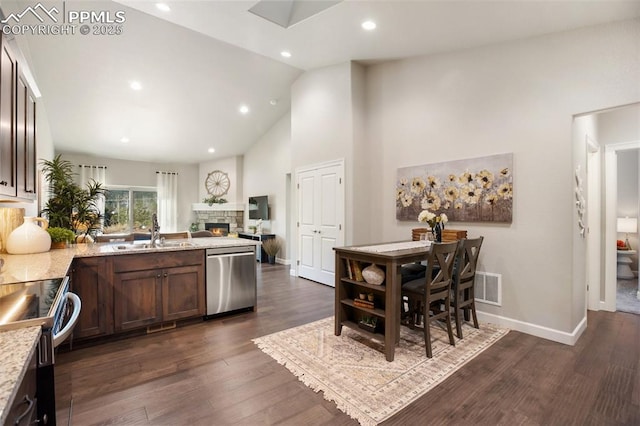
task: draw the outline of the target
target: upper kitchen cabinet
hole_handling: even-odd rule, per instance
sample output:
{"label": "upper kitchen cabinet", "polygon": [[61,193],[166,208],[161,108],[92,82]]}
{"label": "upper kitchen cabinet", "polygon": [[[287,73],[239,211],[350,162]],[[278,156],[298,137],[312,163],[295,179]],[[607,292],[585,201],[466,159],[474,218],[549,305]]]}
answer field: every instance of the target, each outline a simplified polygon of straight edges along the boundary
{"label": "upper kitchen cabinet", "polygon": [[36,123],[36,102],[33,94],[22,73],[18,69],[17,88],[17,123],[16,127],[17,161],[17,197],[34,199],[36,195],[36,142],[35,135]]}
{"label": "upper kitchen cabinet", "polygon": [[0,67],[0,195],[17,196],[17,174],[16,165],[17,161],[16,150],[16,95],[15,97],[17,74],[17,65],[13,55],[8,44],[6,35],[2,34],[1,38]]}
{"label": "upper kitchen cabinet", "polygon": [[35,199],[37,195],[36,190],[37,159],[36,154],[36,104],[35,97],[21,70],[23,65],[18,62],[16,53],[9,44],[7,36],[2,33],[1,37],[0,76],[0,195],[29,199]]}

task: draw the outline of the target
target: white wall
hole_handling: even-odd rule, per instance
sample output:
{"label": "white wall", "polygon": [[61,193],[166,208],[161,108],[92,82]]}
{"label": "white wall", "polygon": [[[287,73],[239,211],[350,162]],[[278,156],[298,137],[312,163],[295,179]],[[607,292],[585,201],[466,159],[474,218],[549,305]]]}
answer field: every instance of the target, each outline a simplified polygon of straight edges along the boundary
{"label": "white wall", "polygon": [[[291,119],[288,112],[252,146],[250,150],[245,153],[244,158],[243,191],[244,197],[242,202],[247,203],[248,197],[253,196],[267,195],[269,200],[270,214],[270,221],[263,221],[263,233],[275,233],[283,246],[277,255],[278,259],[286,263],[290,262],[290,251],[285,242],[288,236],[287,221],[287,174],[291,173]],[[245,224],[250,225],[256,222],[248,219],[248,210],[245,210]]]}
{"label": "white wall", "polygon": [[203,199],[209,197],[205,184],[208,174],[214,171],[219,170],[227,174],[230,181],[230,185],[228,193],[222,197],[229,203],[247,203],[243,199],[243,156],[234,156],[203,162],[199,164],[198,181],[198,199],[191,201],[195,203],[201,203]]}
{"label": "white wall", "polygon": [[92,165],[102,165],[107,166],[106,185],[115,185],[156,187],[156,171],[170,171],[178,173],[178,207],[177,230],[188,230],[191,223],[195,221],[195,216],[190,205],[197,200],[197,192],[198,164],[181,164],[141,162],[106,158],[99,158],[86,155],[71,153],[61,153],[63,159],[70,161],[75,165],[83,164]]}
{"label": "white wall", "polygon": [[[379,150],[376,154],[381,160],[381,168],[373,176],[369,191],[378,209],[372,210],[372,221],[381,242],[409,238],[411,228],[418,223],[396,222],[393,191],[396,171],[399,167],[514,152],[514,199],[513,222],[508,225],[469,223],[453,223],[451,227],[468,229],[470,236],[485,235],[479,270],[503,274],[503,307],[482,305],[485,312],[535,334],[571,341],[586,312],[578,305],[575,313],[573,249],[575,231],[574,220],[572,117],[576,114],[640,101],[640,21],[635,20],[481,48],[405,60],[371,66],[367,71],[367,137]],[[585,299],[582,287],[580,298]]]}

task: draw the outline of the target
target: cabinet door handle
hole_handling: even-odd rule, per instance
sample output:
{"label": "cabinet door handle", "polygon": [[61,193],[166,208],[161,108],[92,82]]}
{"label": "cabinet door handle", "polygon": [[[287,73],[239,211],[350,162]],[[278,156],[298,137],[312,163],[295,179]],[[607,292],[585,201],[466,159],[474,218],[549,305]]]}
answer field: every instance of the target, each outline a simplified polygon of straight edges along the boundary
{"label": "cabinet door handle", "polygon": [[23,413],[16,417],[15,422],[14,424],[17,425],[21,423],[24,417],[26,417],[32,410],[34,405],[34,401],[30,398],[29,399],[29,395],[25,395],[23,401],[19,404],[27,404],[27,406]]}
{"label": "cabinet door handle", "polygon": [[166,273],[164,273],[164,277],[167,277],[169,275]]}
{"label": "cabinet door handle", "polygon": [[159,274],[158,273],[157,278],[161,278],[161,274]]}

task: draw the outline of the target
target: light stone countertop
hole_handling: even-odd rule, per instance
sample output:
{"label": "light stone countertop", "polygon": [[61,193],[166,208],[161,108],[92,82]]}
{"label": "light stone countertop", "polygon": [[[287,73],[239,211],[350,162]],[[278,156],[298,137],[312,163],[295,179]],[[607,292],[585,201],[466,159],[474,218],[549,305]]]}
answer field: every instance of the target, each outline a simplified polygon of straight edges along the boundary
{"label": "light stone countertop", "polygon": [[28,361],[35,352],[41,333],[41,327],[37,326],[30,327],[6,331],[0,331],[0,352],[2,355],[0,365],[0,424],[4,425],[11,408],[15,400],[16,394],[28,367]]}
{"label": "light stone countertop", "polygon": [[[123,255],[172,251],[177,251],[245,246],[259,246],[260,242],[252,240],[230,237],[209,237],[178,240],[167,240],[164,247],[144,247],[146,241],[78,244],[66,249],[55,249],[44,253],[21,255],[0,254],[0,258],[5,261],[0,271],[0,285],[28,281],[60,278],[66,275],[75,257],[89,257]],[[0,425],[4,424],[10,408],[14,400],[17,387],[26,372],[27,364],[37,344],[42,329],[38,326],[0,332]]]}
{"label": "light stone countertop", "polygon": [[230,237],[210,237],[208,238],[201,238],[166,240],[164,247],[157,247],[139,248],[145,246],[146,241],[76,244],[66,249],[55,249],[44,253],[20,255],[0,254],[0,258],[4,260],[4,264],[0,270],[0,285],[21,282],[65,277],[74,257],[88,257],[122,255],[159,252],[231,247],[244,246],[257,246],[261,243],[253,240]]}

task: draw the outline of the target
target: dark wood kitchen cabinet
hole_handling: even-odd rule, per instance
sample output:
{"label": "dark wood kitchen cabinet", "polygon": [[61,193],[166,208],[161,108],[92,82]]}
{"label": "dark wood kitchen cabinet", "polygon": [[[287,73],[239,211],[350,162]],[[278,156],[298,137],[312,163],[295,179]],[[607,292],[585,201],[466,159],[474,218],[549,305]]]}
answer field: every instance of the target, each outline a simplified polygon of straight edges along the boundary
{"label": "dark wood kitchen cabinet", "polygon": [[14,55],[8,44],[6,35],[2,34],[0,38],[0,141],[0,195],[13,196],[17,196],[16,167],[16,104],[15,99],[17,71],[17,64],[15,60]]}
{"label": "dark wood kitchen cabinet", "polygon": [[18,62],[16,53],[10,46],[6,35],[0,34],[0,120],[1,124],[0,129],[0,195],[29,199],[35,199],[37,195],[36,118],[36,104],[35,97],[21,69],[25,65]]}
{"label": "dark wood kitchen cabinet", "polygon": [[22,72],[19,72],[17,80],[17,110],[16,133],[17,169],[16,173],[17,197],[21,198],[36,199],[36,177],[37,173],[36,164],[36,105],[35,98]]}
{"label": "dark wood kitchen cabinet", "polygon": [[116,332],[140,328],[191,317],[203,316],[205,312],[204,275],[204,252],[200,249],[181,252],[154,253],[134,255],[120,256],[113,259],[114,313],[114,327]]}
{"label": "dark wood kitchen cabinet", "polygon": [[86,258],[76,258],[73,263],[71,279],[71,290],[80,297],[82,304],[81,312],[73,333],[75,338],[97,337],[112,334],[114,329],[113,322],[113,291],[110,278],[110,264],[107,257],[90,257]]}

